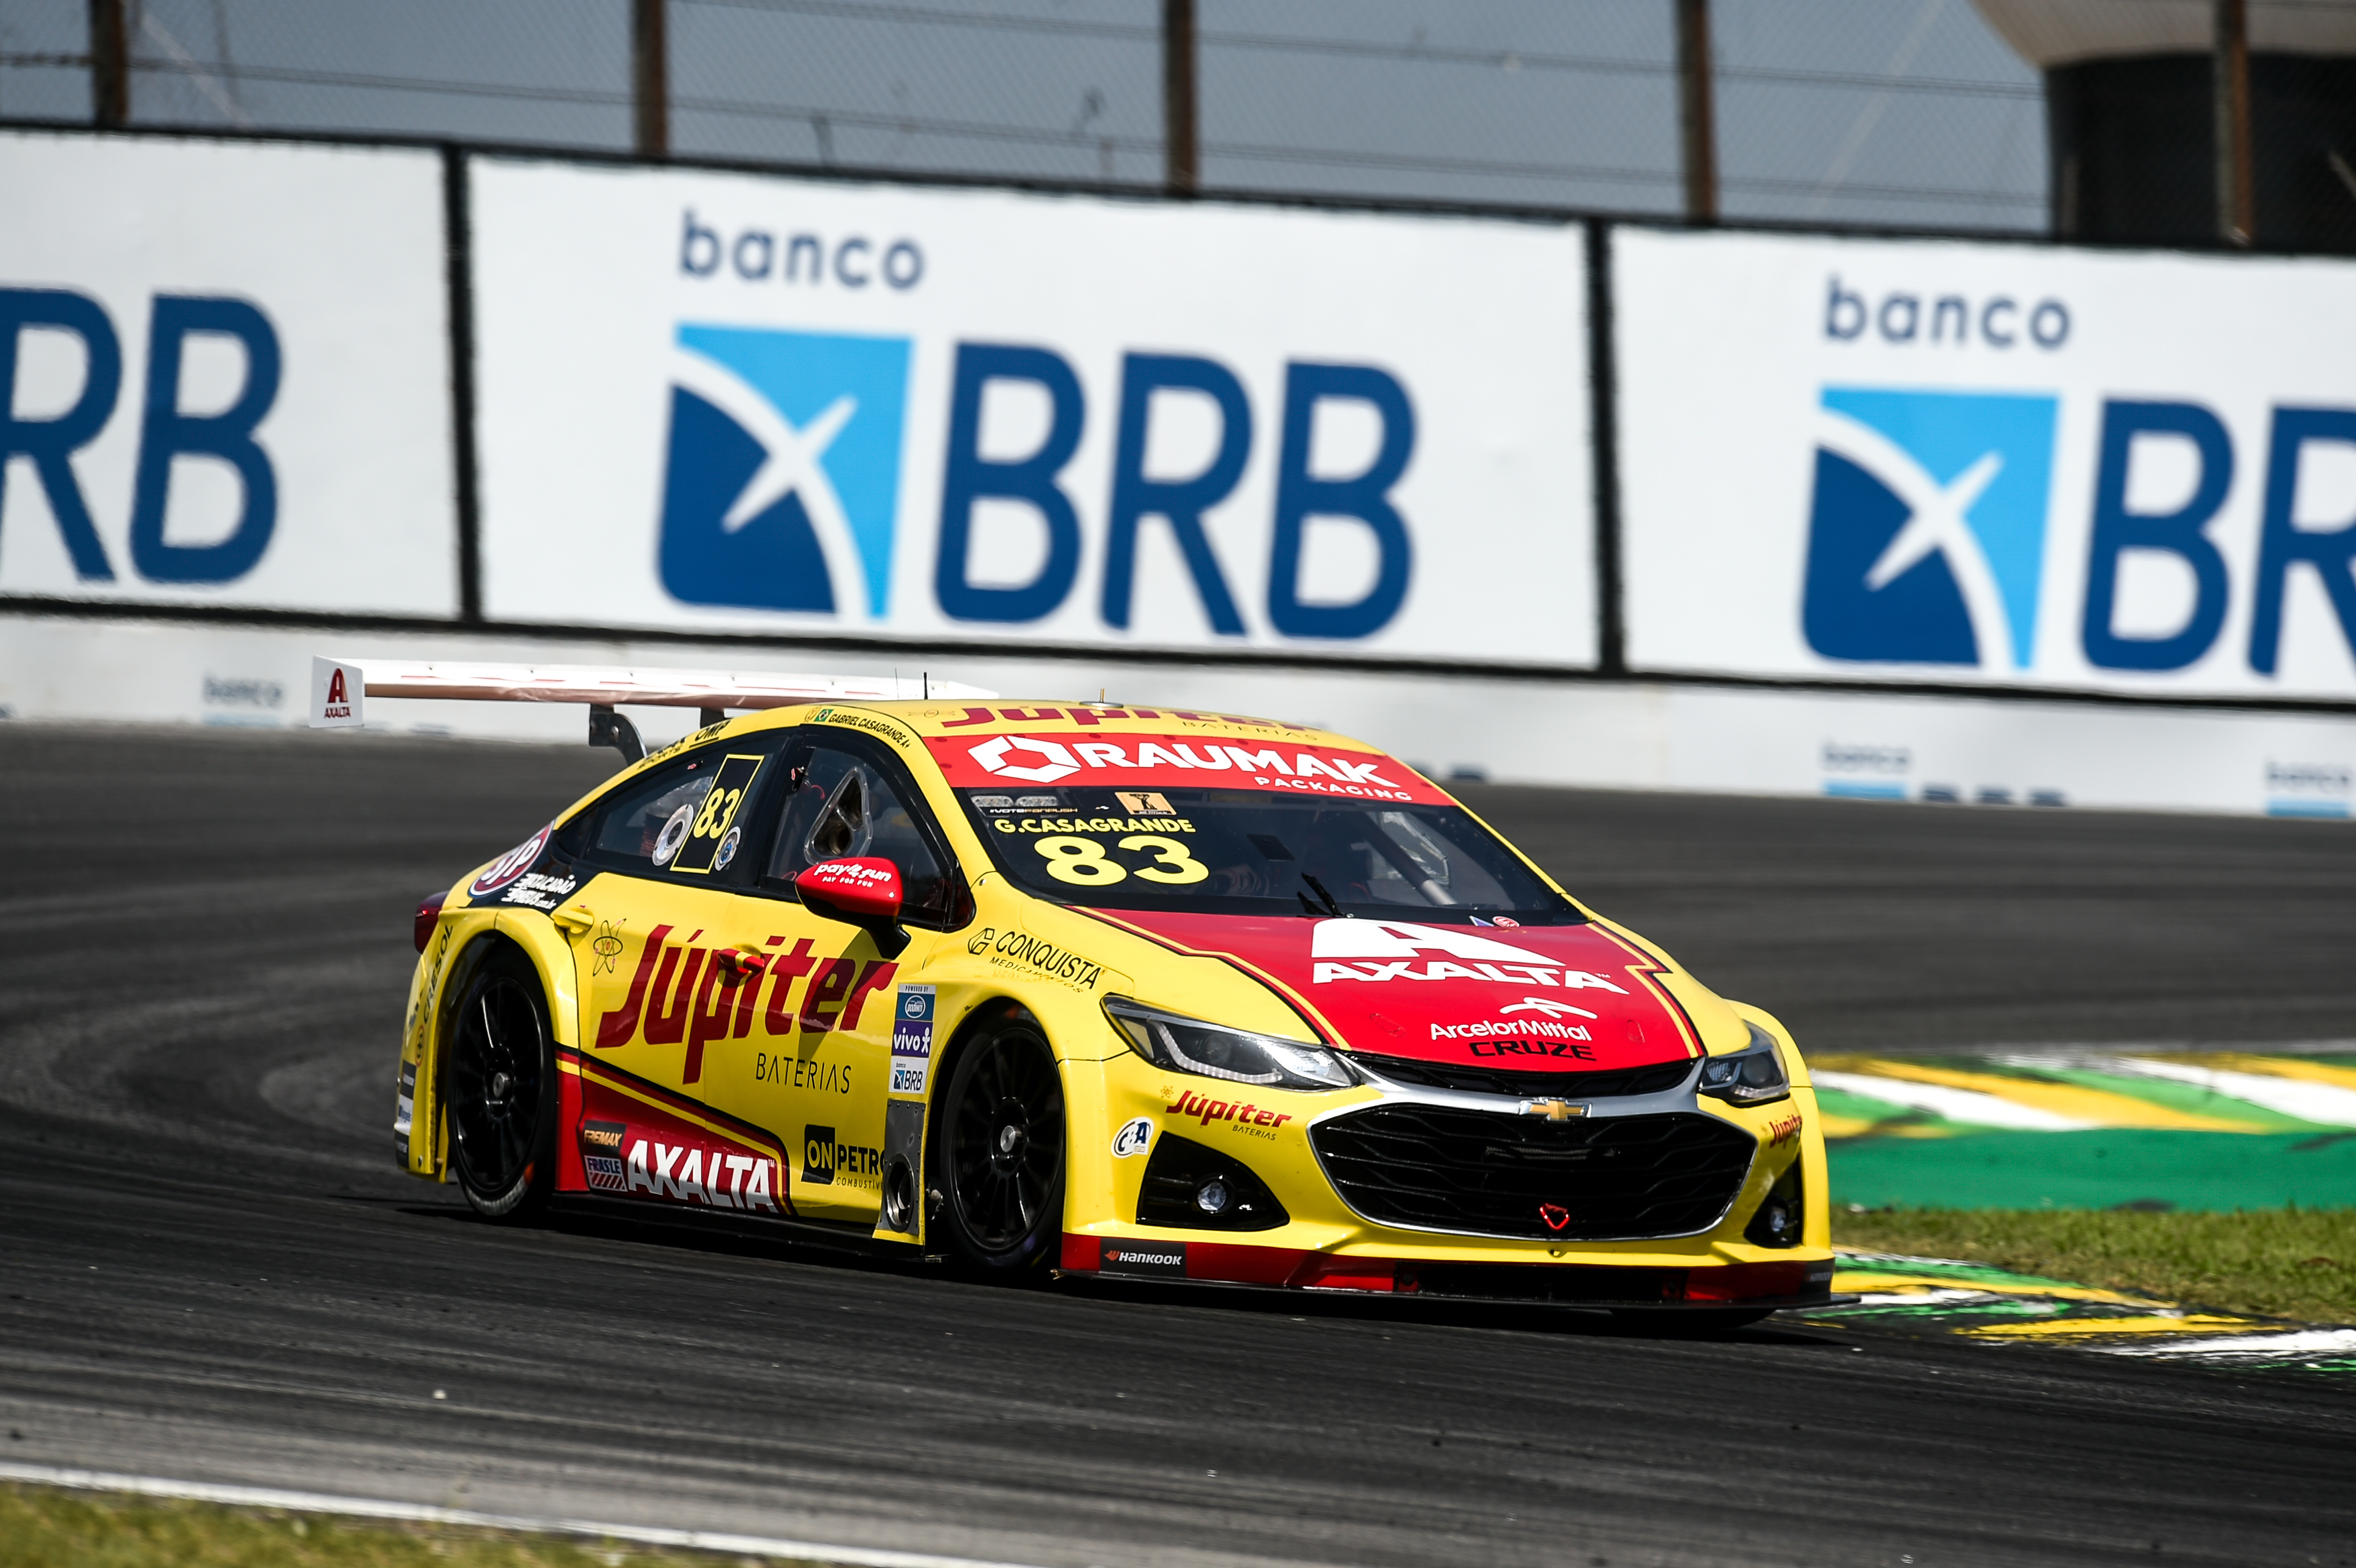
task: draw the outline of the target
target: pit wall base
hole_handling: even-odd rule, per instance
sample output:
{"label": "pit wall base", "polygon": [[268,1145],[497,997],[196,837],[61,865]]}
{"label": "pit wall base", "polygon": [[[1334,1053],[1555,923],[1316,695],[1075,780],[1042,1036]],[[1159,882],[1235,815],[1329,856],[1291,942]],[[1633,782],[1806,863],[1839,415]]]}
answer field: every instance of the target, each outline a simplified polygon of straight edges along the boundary
{"label": "pit wall base", "polygon": [[[1937,801],[1995,808],[2077,807],[2347,819],[2356,797],[2356,715],[1623,682],[1146,663],[1076,655],[972,657],[703,646],[652,639],[590,640],[461,632],[338,632],[163,619],[130,620],[0,611],[0,714],[16,721],[290,727],[305,696],[311,656],[632,665],[871,676],[931,674],[1025,698],[1089,700],[1256,714],[1330,727],[1374,742],[1439,778],[1599,788]],[[371,707],[371,729],[580,745],[586,719],[576,706],[388,700]],[[689,710],[630,709],[649,745],[678,738],[695,725]]]}

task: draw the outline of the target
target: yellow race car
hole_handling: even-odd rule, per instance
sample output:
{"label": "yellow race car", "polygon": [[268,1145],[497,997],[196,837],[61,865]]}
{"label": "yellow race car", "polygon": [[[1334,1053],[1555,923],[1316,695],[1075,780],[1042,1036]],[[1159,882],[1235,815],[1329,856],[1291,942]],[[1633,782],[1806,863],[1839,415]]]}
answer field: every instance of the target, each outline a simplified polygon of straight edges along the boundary
{"label": "yellow race car", "polygon": [[1394,758],[1337,735],[1269,721],[1147,707],[935,699],[791,704],[712,724],[627,768],[513,850],[424,904],[399,1071],[396,1142],[407,1170],[456,1184],[483,1216],[518,1221],[556,1204],[604,1204],[760,1226],[778,1234],[948,1259],[987,1275],[1063,1274],[1691,1312],[1719,1323],[1832,1300],[1824,1144],[1802,1058],[1773,1017],[1711,993],[1655,948],[1588,910],[1440,788]]}

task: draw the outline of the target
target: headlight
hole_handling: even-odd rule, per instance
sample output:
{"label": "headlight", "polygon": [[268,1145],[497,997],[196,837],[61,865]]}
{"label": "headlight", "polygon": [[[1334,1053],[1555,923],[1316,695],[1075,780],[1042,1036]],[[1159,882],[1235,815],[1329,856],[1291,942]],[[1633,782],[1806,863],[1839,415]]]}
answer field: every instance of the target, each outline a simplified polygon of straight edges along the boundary
{"label": "headlight", "polygon": [[1141,1057],[1168,1069],[1240,1083],[1315,1090],[1351,1086],[1355,1078],[1336,1055],[1325,1047],[1205,1023],[1146,1007],[1128,998],[1108,996],[1102,1004],[1110,1020]]}
{"label": "headlight", "polygon": [[1772,1036],[1755,1024],[1749,1024],[1751,1044],[1740,1052],[1705,1060],[1697,1092],[1744,1106],[1763,1104],[1789,1097],[1790,1083]]}

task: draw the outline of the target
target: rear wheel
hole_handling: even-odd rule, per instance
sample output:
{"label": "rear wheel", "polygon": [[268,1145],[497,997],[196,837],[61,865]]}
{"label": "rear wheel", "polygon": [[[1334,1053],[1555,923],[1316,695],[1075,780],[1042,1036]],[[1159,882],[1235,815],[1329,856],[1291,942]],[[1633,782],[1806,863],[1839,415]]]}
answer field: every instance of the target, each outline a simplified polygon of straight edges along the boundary
{"label": "rear wheel", "polygon": [[453,1141],[452,1163],[457,1182],[473,1208],[489,1219],[515,1222],[532,1218],[544,1208],[554,1183],[554,1142],[557,1100],[552,1032],[539,974],[522,952],[502,942],[484,959],[462,989],[451,1016],[445,1083]]}
{"label": "rear wheel", "polygon": [[987,1274],[1012,1278],[1051,1266],[1058,1253],[1064,1201],[1065,1109],[1057,1067],[1044,1037],[1025,1024],[1009,1022],[974,1038],[958,1058],[943,1097],[935,1162],[940,1197],[938,1225],[951,1251],[962,1262]]}

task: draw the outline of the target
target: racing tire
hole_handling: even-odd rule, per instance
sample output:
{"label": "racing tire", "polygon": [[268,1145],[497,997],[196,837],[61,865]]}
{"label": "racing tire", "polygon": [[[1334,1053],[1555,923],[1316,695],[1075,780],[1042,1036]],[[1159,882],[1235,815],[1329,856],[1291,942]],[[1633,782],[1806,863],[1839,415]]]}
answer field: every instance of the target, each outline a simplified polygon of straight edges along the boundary
{"label": "racing tire", "polygon": [[558,1089],[549,1015],[539,974],[527,957],[513,946],[499,941],[466,979],[449,1018],[444,1081],[452,1139],[451,1165],[457,1184],[476,1213],[496,1222],[522,1223],[545,1210],[554,1182]]}
{"label": "racing tire", "polygon": [[938,1235],[957,1262],[984,1277],[1009,1280],[1040,1277],[1058,1262],[1065,1196],[1065,1103],[1057,1065],[1045,1038],[1026,1024],[1009,1021],[978,1035],[958,1054],[940,1101],[933,1161]]}

